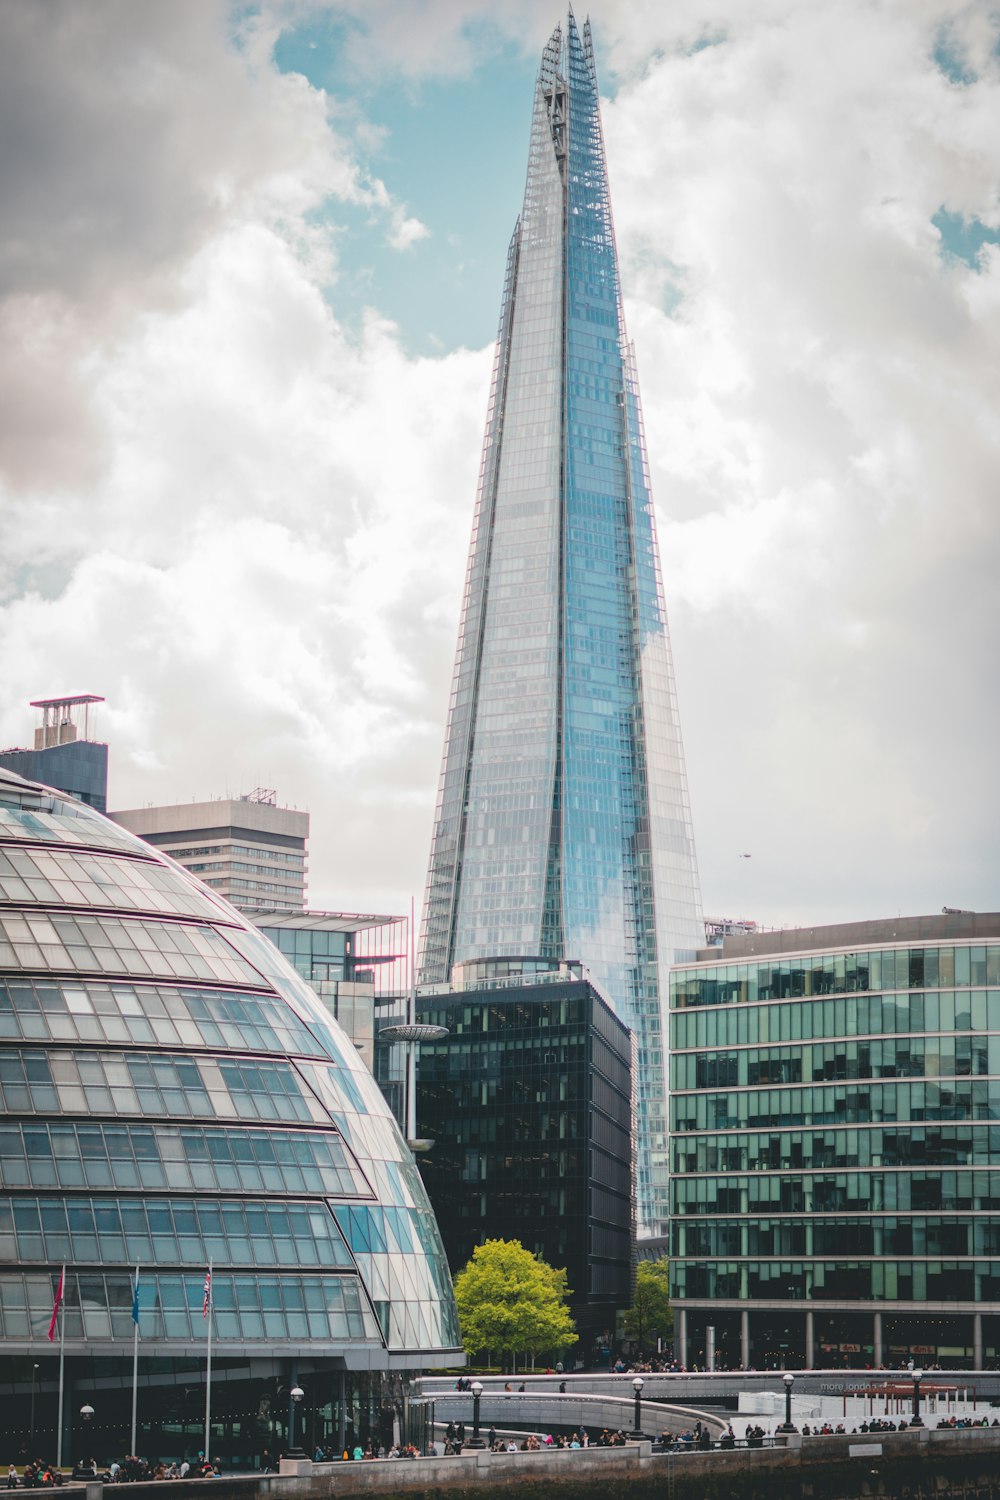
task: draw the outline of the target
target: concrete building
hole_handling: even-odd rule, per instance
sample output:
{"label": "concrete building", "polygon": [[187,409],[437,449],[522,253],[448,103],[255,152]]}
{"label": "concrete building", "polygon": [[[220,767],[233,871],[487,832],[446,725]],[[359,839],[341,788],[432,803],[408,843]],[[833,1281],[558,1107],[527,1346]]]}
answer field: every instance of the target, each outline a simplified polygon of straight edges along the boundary
{"label": "concrete building", "polygon": [[261,911],[300,912],[306,907],[306,845],[309,832],[309,813],[276,805],[274,790],[259,788],[244,797],[121,810],[110,814],[116,822],[180,863],[239,910],[250,914]]}
{"label": "concrete building", "polygon": [[107,811],[108,745],[91,738],[95,706],[106,701],[97,695],[86,694],[54,699],[33,701],[30,706],[39,710],[40,722],[35,730],[33,748],[15,747],[0,751],[0,766],[26,778],[60,790],[103,813]]}
{"label": "concrete building", "polygon": [[490,1238],[517,1239],[553,1266],[567,1269],[572,1311],[582,1339],[569,1356],[599,1363],[613,1338],[616,1310],[630,1305],[635,1254],[633,1048],[632,1034],[577,966],[565,965],[532,981],[498,963],[463,965],[456,976],[464,985],[418,994],[418,1022],[449,1028],[447,1037],[421,1043],[417,1087],[417,1136],[434,1144],[417,1159],[453,1272],[466,1264],[475,1246]]}
{"label": "concrete building", "polygon": [[728,1366],[897,1366],[912,1357],[919,1364],[984,1369],[1000,1362],[1000,914],[946,911],[939,915],[727,936],[671,975],[672,1279],[678,1357],[685,1363],[704,1363],[707,1326],[714,1326],[717,1357]]}

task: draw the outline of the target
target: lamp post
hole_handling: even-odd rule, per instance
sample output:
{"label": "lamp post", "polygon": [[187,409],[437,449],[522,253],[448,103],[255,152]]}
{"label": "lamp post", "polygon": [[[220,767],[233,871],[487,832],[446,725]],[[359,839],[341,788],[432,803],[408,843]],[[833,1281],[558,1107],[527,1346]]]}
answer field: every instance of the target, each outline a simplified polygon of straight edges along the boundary
{"label": "lamp post", "polygon": [[914,1369],[912,1373],[913,1387],[913,1414],[910,1424],[910,1428],[919,1428],[925,1426],[920,1416],[920,1387],[923,1374],[922,1369]]}
{"label": "lamp post", "polygon": [[785,1422],[776,1430],[787,1433],[797,1432],[797,1428],[793,1425],[791,1417],[791,1406],[794,1375],[790,1372],[784,1372],[783,1379],[785,1390]]}
{"label": "lamp post", "polygon": [[642,1437],[641,1416],[641,1397],[644,1384],[642,1377],[637,1375],[632,1382],[634,1394],[634,1436]]}
{"label": "lamp post", "polygon": [[35,1433],[35,1404],[36,1384],[39,1365],[34,1363],[32,1369],[30,1414],[30,1433],[29,1446],[30,1450],[29,1457],[33,1457]]}
{"label": "lamp post", "polygon": [[304,1456],[303,1450],[298,1446],[296,1439],[296,1416],[297,1410],[304,1397],[304,1390],[296,1384],[290,1391],[291,1405],[289,1415],[289,1445],[286,1457],[299,1458]]}
{"label": "lamp post", "polygon": [[[85,1427],[89,1432],[89,1426],[93,1419],[94,1415],[94,1407],[87,1402],[80,1409],[80,1416]],[[84,1454],[81,1453],[77,1459],[77,1464],[83,1464],[85,1460]]]}
{"label": "lamp post", "polygon": [[471,1385],[471,1390],[473,1398],[473,1435],[466,1446],[477,1449],[485,1447],[485,1442],[480,1435],[480,1403],[484,1385],[478,1380],[474,1380]]}

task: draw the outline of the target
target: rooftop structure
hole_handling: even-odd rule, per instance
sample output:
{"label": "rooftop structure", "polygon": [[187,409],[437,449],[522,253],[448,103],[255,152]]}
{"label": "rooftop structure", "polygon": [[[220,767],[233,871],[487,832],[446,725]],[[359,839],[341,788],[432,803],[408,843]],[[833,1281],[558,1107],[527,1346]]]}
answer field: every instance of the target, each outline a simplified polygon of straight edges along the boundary
{"label": "rooftop structure", "polygon": [[33,701],[30,706],[40,710],[40,721],[35,729],[33,748],[13,747],[0,752],[0,766],[25,777],[64,792],[104,813],[107,807],[108,749],[106,744],[91,739],[93,708],[106,700],[96,695],[84,694]]}

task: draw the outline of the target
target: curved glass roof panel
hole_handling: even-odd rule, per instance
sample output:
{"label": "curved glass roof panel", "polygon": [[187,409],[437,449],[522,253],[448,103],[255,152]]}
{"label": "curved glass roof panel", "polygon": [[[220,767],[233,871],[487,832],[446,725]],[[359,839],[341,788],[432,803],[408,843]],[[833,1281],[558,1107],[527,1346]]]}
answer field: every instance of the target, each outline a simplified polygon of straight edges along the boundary
{"label": "curved glass roof panel", "polygon": [[205,917],[206,909],[205,893],[196,886],[178,881],[172,869],[150,859],[101,855],[49,848],[31,849],[0,845],[0,902],[97,907]]}
{"label": "curved glass roof panel", "polygon": [[169,1118],[208,1118],[312,1122],[328,1126],[331,1117],[290,1062],[230,1057],[211,1058],[182,1053],[110,1052],[3,1048],[0,1052],[0,1105],[8,1113],[50,1113],[110,1116],[148,1115]]}
{"label": "curved glass roof panel", "polygon": [[[233,1274],[218,1270],[212,1276],[217,1347],[318,1343],[326,1345],[383,1345],[381,1331],[357,1275]],[[85,1272],[70,1268],[65,1276],[66,1345],[104,1341],[131,1345],[133,1293],[129,1272]],[[140,1281],[140,1324],[145,1355],[156,1345],[193,1345],[204,1348],[203,1276],[159,1272],[149,1273]],[[53,1274],[0,1272],[0,1338],[13,1341],[33,1340],[48,1348],[47,1334],[59,1269]]]}
{"label": "curved glass roof panel", "polygon": [[165,986],[78,980],[9,979],[0,983],[0,1036],[36,1041],[129,1042],[141,1045],[206,1047],[216,1051],[231,1050],[327,1056],[322,1044],[277,995]]}
{"label": "curved glass roof panel", "polygon": [[353,1263],[333,1215],[323,1203],[211,1198],[157,1198],[134,1194],[110,1197],[0,1197],[0,1260],[25,1266],[33,1262],[87,1264],[141,1263],[168,1266],[217,1262],[246,1267],[287,1266],[352,1267]]}
{"label": "curved glass roof panel", "polygon": [[0,1188],[51,1188],[230,1192],[331,1195],[340,1198],[372,1198],[372,1190],[340,1135],[333,1130],[259,1129],[129,1122],[48,1122],[0,1121]]}
{"label": "curved glass roof panel", "polygon": [[260,974],[228,945],[222,933],[209,926],[113,916],[0,911],[0,970],[48,970],[143,977],[181,978],[268,987]]}

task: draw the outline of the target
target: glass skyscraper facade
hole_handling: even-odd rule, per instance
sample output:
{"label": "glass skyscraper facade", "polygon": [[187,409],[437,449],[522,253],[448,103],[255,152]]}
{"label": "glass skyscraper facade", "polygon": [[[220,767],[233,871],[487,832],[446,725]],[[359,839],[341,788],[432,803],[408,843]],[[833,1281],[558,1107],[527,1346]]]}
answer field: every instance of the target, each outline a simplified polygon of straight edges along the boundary
{"label": "glass skyscraper facade", "polygon": [[213,1451],[227,1462],[253,1465],[262,1447],[285,1442],[289,1385],[306,1388],[314,1437],[336,1444],[347,1427],[376,1433],[389,1372],[452,1363],[460,1356],[450,1276],[436,1225],[412,1157],[368,1068],[315,993],[259,931],[180,866],[81,804],[0,769],[0,1379],[13,1455],[28,1432],[28,1391],[45,1458],[54,1453],[54,1352],[46,1336],[61,1266],[66,1265],[65,1344],[70,1414],[89,1402],[104,1453],[127,1452],[133,1323],[133,1274],[139,1263],[140,1427],[144,1449],[168,1458],[198,1451],[204,1415],[204,1276],[213,1263],[214,1375],[218,1388]]}
{"label": "glass skyscraper facade", "polygon": [[718,1355],[727,1365],[896,1366],[907,1359],[983,1369],[1000,1361],[1000,914],[949,914],[727,938],[719,952],[674,972],[671,983],[673,1205],[671,1284],[682,1360],[703,1363],[706,1326],[714,1326]]}
{"label": "glass skyscraper facade", "polygon": [[422,984],[447,982],[456,967],[501,958],[539,965],[579,959],[637,1037],[640,1134],[637,1158],[639,1228],[662,1229],[667,1210],[665,1050],[667,972],[675,956],[690,956],[703,940],[697,872],[673,672],[632,352],[625,331],[589,22],[579,30],[572,13],[545,48],[535,94],[524,204],[510,246],[427,888],[420,966]]}

